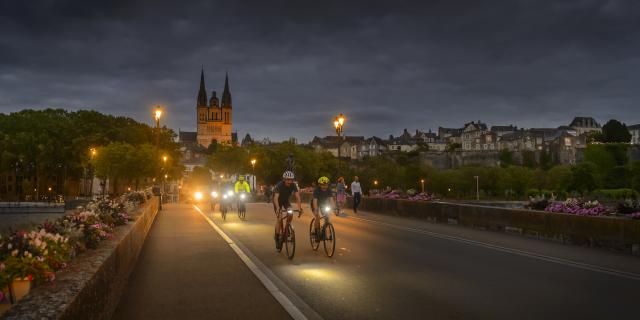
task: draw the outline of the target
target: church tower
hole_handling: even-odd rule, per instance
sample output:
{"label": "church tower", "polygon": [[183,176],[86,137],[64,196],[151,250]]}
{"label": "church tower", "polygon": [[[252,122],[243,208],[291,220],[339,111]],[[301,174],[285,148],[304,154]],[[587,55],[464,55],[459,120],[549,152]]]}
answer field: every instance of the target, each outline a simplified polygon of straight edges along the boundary
{"label": "church tower", "polygon": [[224,90],[221,101],[219,101],[214,90],[209,101],[207,98],[206,89],[204,79],[204,71],[202,68],[201,72],[200,87],[198,93],[196,108],[197,108],[197,141],[199,145],[206,148],[214,141],[220,144],[232,144],[232,118],[231,95],[229,88],[228,77],[226,74]]}

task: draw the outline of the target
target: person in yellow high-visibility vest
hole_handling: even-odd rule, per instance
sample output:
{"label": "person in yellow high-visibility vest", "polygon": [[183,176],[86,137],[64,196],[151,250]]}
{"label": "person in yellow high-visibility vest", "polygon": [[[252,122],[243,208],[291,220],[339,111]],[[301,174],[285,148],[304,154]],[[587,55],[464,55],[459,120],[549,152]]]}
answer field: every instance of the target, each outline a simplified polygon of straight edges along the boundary
{"label": "person in yellow high-visibility vest", "polygon": [[234,190],[236,194],[238,213],[241,214],[241,219],[243,219],[243,216],[246,212],[246,208],[245,203],[251,191],[249,184],[245,181],[245,177],[241,174],[234,186]]}
{"label": "person in yellow high-visibility vest", "polygon": [[235,183],[234,188],[235,193],[244,192],[249,193],[251,192],[250,187],[250,186],[245,179],[246,178],[242,175],[241,174],[238,178],[238,181]]}

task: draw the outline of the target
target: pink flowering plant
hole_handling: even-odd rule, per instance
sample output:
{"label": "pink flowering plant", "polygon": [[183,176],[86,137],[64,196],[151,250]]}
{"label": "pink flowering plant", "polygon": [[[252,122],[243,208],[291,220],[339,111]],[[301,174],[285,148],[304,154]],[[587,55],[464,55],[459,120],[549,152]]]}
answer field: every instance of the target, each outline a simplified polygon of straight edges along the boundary
{"label": "pink flowering plant", "polygon": [[563,202],[555,202],[546,207],[545,211],[559,213],[563,213],[579,215],[586,216],[598,216],[607,214],[612,212],[603,205],[596,200],[592,201],[584,201],[584,202],[577,198],[569,198]]}
{"label": "pink flowering plant", "polygon": [[115,227],[128,223],[130,219],[128,213],[137,206],[125,195],[114,201],[103,201],[88,204],[84,209],[65,215],[53,221],[46,221],[41,225],[35,226],[30,230],[11,230],[6,234],[0,236],[0,302],[8,292],[3,291],[5,287],[15,279],[25,279],[37,283],[54,280],[56,271],[66,268],[70,260],[83,250],[97,248],[101,242],[111,238]]}
{"label": "pink flowering plant", "polygon": [[424,193],[418,193],[413,189],[409,189],[406,193],[401,190],[395,190],[387,191],[377,196],[384,199],[401,199],[415,201],[434,201],[438,200],[434,194]]}

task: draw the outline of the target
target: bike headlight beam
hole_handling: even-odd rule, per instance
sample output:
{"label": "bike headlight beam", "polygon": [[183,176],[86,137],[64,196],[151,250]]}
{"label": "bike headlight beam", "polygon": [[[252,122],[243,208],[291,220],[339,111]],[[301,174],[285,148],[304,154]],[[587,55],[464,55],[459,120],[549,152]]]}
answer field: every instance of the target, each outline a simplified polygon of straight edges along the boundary
{"label": "bike headlight beam", "polygon": [[213,191],[212,190],[211,195],[213,198],[217,198],[218,196],[217,192]]}

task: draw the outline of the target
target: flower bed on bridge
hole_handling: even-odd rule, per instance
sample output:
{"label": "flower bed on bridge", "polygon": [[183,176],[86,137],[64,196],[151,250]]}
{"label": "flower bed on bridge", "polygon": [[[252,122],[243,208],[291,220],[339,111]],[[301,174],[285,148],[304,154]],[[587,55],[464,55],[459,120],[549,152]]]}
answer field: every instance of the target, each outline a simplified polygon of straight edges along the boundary
{"label": "flower bed on bridge", "polygon": [[551,201],[543,197],[531,198],[527,206],[529,209],[543,210],[548,212],[572,214],[583,216],[612,216],[625,217],[635,219],[640,219],[640,202],[637,200],[628,199],[611,206],[604,205],[597,200],[588,201],[577,198],[569,198],[563,202],[557,201]]}
{"label": "flower bed on bridge", "polygon": [[[30,230],[13,230],[0,236],[0,301],[9,301],[16,303],[15,288],[10,290],[16,281],[27,282],[28,287],[34,284],[55,280],[55,272],[67,267],[67,263],[79,253],[91,249],[97,248],[103,240],[109,239],[112,235],[115,228],[128,223],[131,212],[151,197],[151,193],[139,192],[132,192],[112,200],[102,200],[90,203],[83,208],[52,221],[46,221],[41,225],[35,226]],[[12,298],[8,296],[10,291],[14,293]]]}
{"label": "flower bed on bridge", "polygon": [[432,201],[439,200],[433,194],[423,193],[417,193],[415,190],[411,189],[406,191],[406,193],[400,190],[392,190],[372,197],[377,197],[385,199],[400,199],[414,201]]}

